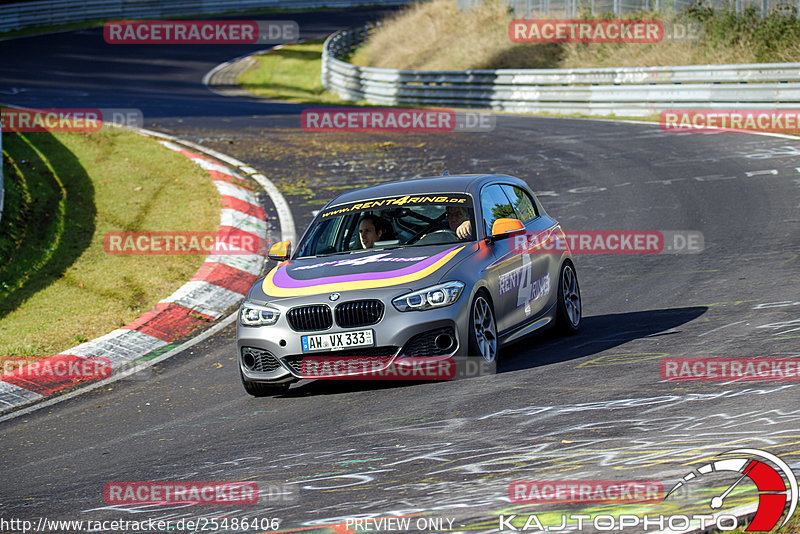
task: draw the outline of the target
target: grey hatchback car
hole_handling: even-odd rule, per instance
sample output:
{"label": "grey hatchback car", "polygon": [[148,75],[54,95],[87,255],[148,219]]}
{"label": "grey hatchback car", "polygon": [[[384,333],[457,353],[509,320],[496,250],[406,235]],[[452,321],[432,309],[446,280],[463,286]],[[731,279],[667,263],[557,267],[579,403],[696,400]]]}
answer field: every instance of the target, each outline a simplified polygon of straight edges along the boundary
{"label": "grey hatchback car", "polygon": [[[581,321],[581,298],[576,272],[568,246],[548,246],[563,237],[559,223],[549,216],[523,180],[505,175],[461,175],[413,179],[353,190],[331,200],[317,214],[294,250],[286,240],[270,247],[269,258],[281,262],[252,286],[238,314],[237,343],[241,379],[246,392],[257,397],[285,392],[293,382],[309,377],[305,364],[312,359],[332,355],[344,360],[369,358],[383,368],[401,364],[405,358],[442,357],[494,363],[501,346],[550,324],[569,334],[577,331]],[[353,371],[340,374],[341,378],[353,377]]]}

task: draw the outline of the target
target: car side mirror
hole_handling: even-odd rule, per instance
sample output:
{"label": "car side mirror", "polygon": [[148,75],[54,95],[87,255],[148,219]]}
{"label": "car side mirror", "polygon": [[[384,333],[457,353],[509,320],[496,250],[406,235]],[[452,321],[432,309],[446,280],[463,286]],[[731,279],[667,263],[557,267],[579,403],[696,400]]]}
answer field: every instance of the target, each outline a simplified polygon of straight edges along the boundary
{"label": "car side mirror", "polygon": [[271,246],[269,251],[268,256],[270,260],[280,261],[284,261],[290,258],[291,252],[291,241],[282,241],[276,243]]}
{"label": "car side mirror", "polygon": [[519,219],[509,218],[498,218],[493,224],[492,229],[491,242],[511,237],[515,233],[522,231],[523,233],[525,230],[525,226]]}

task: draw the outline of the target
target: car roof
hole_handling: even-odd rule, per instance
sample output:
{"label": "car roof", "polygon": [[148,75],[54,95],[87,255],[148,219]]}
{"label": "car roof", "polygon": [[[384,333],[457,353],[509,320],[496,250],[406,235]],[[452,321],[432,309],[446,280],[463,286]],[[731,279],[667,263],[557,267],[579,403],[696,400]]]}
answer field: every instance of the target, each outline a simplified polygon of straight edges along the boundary
{"label": "car roof", "polygon": [[504,175],[474,174],[461,174],[418,178],[381,184],[364,188],[355,189],[337,196],[328,203],[326,207],[371,199],[410,194],[451,193],[475,193],[484,183],[499,179],[513,183],[521,183],[519,179]]}

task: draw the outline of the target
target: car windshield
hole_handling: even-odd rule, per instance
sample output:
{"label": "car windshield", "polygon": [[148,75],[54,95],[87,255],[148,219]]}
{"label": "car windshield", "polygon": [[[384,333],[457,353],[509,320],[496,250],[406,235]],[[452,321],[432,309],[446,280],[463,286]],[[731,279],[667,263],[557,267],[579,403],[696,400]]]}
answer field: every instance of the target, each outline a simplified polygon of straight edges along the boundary
{"label": "car windshield", "polygon": [[474,213],[471,196],[461,193],[436,193],[423,196],[405,196],[382,198],[332,206],[319,213],[298,246],[296,258],[355,253],[361,251],[439,244],[462,243],[476,240]]}

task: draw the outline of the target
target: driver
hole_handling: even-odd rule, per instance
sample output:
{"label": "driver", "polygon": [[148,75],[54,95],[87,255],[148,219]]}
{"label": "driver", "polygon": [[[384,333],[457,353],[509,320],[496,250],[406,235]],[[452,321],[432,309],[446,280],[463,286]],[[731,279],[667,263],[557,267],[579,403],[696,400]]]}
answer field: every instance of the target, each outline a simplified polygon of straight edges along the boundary
{"label": "driver", "polygon": [[459,239],[469,239],[471,236],[471,225],[467,211],[464,207],[456,206],[449,206],[446,208],[446,212],[449,228],[456,234]]}
{"label": "driver", "polygon": [[378,216],[368,214],[363,216],[359,222],[358,228],[360,241],[363,248],[366,249],[373,248],[376,241],[379,241],[383,233],[381,222]]}

